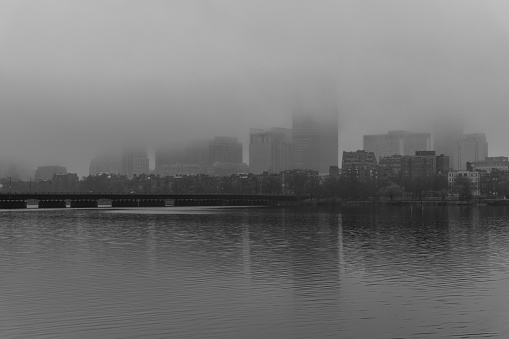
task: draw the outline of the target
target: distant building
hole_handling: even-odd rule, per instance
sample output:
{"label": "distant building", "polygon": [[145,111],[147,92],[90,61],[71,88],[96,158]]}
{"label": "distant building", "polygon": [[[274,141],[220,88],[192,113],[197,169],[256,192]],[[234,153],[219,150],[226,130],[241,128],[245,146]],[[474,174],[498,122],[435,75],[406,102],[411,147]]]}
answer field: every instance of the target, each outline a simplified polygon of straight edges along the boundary
{"label": "distant building", "polygon": [[121,172],[120,168],[121,166],[121,161],[120,157],[113,154],[103,154],[93,158],[90,163],[89,168],[89,175],[97,175],[101,173],[106,173],[117,174]]}
{"label": "distant building", "polygon": [[472,134],[466,134],[459,140],[457,144],[458,152],[458,162],[455,166],[460,170],[466,170],[467,162],[483,162],[488,155],[488,144],[484,133],[474,133]]}
{"label": "distant building", "polygon": [[435,150],[437,154],[443,154],[449,157],[450,162],[449,167],[454,170],[458,170],[457,166],[458,162],[458,149],[457,145],[463,134],[463,123],[462,119],[457,117],[453,118],[446,114],[437,119],[433,128],[433,150]]}
{"label": "distant building", "polygon": [[217,162],[212,165],[213,175],[218,176],[228,176],[236,174],[246,174],[250,172],[249,167],[244,163],[223,163]]}
{"label": "distant building", "polygon": [[449,170],[449,157],[443,154],[436,156],[435,151],[416,151],[414,155],[405,156],[397,155],[386,157],[382,157],[380,160],[380,166],[384,169],[384,173],[388,176],[419,177],[434,176],[432,175],[447,173]]}
{"label": "distant building", "polygon": [[235,137],[217,137],[212,140],[194,140],[184,145],[178,146],[159,147],[156,151],[156,173],[164,176],[168,175],[172,176],[193,175],[203,174],[214,175],[245,173],[247,165],[242,162],[242,145]]}
{"label": "distant building", "polygon": [[347,177],[351,179],[363,182],[369,181],[376,178],[378,173],[378,169],[376,157],[373,152],[369,152],[362,150],[358,150],[354,152],[343,152],[342,161],[342,176]]}
{"label": "distant building", "polygon": [[224,163],[242,163],[242,144],[234,137],[215,137],[213,141],[210,142],[209,147],[209,163],[213,164],[217,162]]}
{"label": "distant building", "polygon": [[380,157],[379,163],[380,167],[384,170],[384,175],[388,177],[397,177],[401,176],[402,166],[402,160],[403,156],[401,155],[395,155],[391,156],[384,156]]}
{"label": "distant building", "polygon": [[[183,163],[186,164],[196,165],[203,166],[212,164],[210,160],[210,148],[211,140],[201,139],[199,140],[195,140],[186,145],[184,149],[184,158]],[[241,155],[242,158],[242,152]]]}
{"label": "distant building", "polygon": [[[164,175],[163,173],[167,172],[168,166],[194,169],[205,166],[210,165],[209,147],[211,140],[194,140],[185,145],[167,145],[158,147],[155,152],[155,170],[157,174]],[[195,173],[192,170],[189,174]]]}
{"label": "distant building", "polygon": [[499,156],[501,157],[485,157],[485,161],[467,162],[467,170],[472,170],[472,171],[476,170],[490,172],[494,170],[509,171],[509,162],[508,157]]}
{"label": "distant building", "polygon": [[157,174],[164,176],[172,176],[195,175],[205,174],[208,175],[214,175],[214,171],[212,166],[208,165],[202,165],[184,164],[179,163],[175,164],[169,164],[161,165],[158,170]]}
{"label": "distant building", "polygon": [[140,149],[133,149],[125,151],[122,158],[122,174],[128,176],[126,177],[131,178],[136,175],[145,174],[150,174],[149,167],[149,161],[146,150]]}
{"label": "distant building", "polygon": [[439,174],[444,174],[448,172],[451,168],[450,165],[451,163],[450,156],[442,154],[435,156],[436,162],[436,173]]}
{"label": "distant building", "polygon": [[77,182],[78,183],[79,179],[77,173],[69,173],[65,174],[57,174],[53,175],[52,179],[53,185],[54,190],[58,192],[66,192],[75,191],[76,187]]}
{"label": "distant building", "polygon": [[292,121],[294,156],[294,167],[297,169],[304,169],[315,170],[322,174],[327,174],[330,166],[338,166],[338,116],[337,111],[330,109],[323,114],[312,112],[294,112]]}
{"label": "distant building", "polygon": [[401,172],[402,176],[407,177],[419,177],[432,176],[436,174],[436,164],[435,151],[416,151],[415,156],[405,156],[401,158],[402,162]]}
{"label": "distant building", "polygon": [[250,132],[249,157],[249,167],[253,174],[260,174],[264,172],[277,173],[293,168],[293,155],[292,130],[284,128],[272,128],[271,130],[251,129]]}
{"label": "distant building", "polygon": [[366,151],[375,153],[376,158],[377,158],[395,155],[414,155],[416,151],[427,151],[431,150],[431,137],[430,133],[415,133],[404,131],[391,131],[387,134],[375,135],[364,135],[363,140],[363,149]]}
{"label": "distant building", "polygon": [[46,180],[50,180],[52,179],[54,175],[61,174],[67,174],[67,170],[65,167],[61,166],[40,166],[36,169],[35,176],[35,180],[40,180],[38,181]]}

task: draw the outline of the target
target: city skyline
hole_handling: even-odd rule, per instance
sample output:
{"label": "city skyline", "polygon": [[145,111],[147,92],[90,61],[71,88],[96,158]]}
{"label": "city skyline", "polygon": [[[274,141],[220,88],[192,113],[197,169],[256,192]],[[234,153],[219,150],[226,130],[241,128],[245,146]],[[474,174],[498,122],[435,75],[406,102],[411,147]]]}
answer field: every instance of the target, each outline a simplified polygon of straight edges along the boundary
{"label": "city skyline", "polygon": [[0,58],[0,110],[3,120],[0,129],[0,158],[10,162],[28,162],[31,167],[54,164],[65,165],[70,172],[87,173],[90,159],[110,148],[117,149],[132,138],[141,140],[152,148],[161,142],[186,142],[191,139],[228,135],[239,138],[247,155],[250,128],[291,127],[292,113],[301,106],[321,109],[324,102],[331,107],[331,100],[339,112],[338,153],[362,148],[362,135],[385,133],[389,130],[407,130],[433,133],[433,126],[450,120],[465,133],[484,132],[490,140],[490,154],[503,155],[509,147],[509,136],[505,131],[509,99],[506,93],[509,28],[509,5],[499,1],[482,2],[463,1],[411,3],[392,1],[368,5],[358,1],[327,1],[320,3],[287,1],[246,3],[228,1],[218,2],[74,2],[54,0],[51,4],[19,0],[0,3],[0,46],[3,52]]}
{"label": "city skyline", "polygon": [[[337,164],[325,162],[323,169],[319,170],[319,162],[309,162],[310,167],[293,163],[294,149],[293,129],[275,127],[267,130],[257,129],[250,129],[251,142],[245,146],[234,137],[219,136],[209,139],[197,139],[186,144],[172,145],[167,145],[158,149],[151,149],[131,143],[130,148],[125,146],[116,152],[104,152],[96,155],[89,160],[88,172],[86,174],[78,173],[79,176],[95,175],[101,173],[108,173],[125,174],[129,176],[135,174],[156,174],[167,175],[168,168],[161,170],[160,165],[191,165],[198,168],[189,168],[189,174],[212,174],[213,170],[199,169],[204,166],[212,165],[211,152],[209,148],[216,143],[223,144],[228,148],[219,151],[224,156],[233,157],[238,160],[247,158],[251,160],[243,163],[249,166],[252,162],[253,135],[265,140],[269,136],[285,133],[285,137],[277,143],[283,142],[288,149],[284,152],[291,151],[291,159],[284,160],[284,167],[273,170],[269,167],[265,170],[271,173],[279,173],[279,169],[313,169],[325,174],[325,167],[334,166],[341,166],[342,160],[338,150]],[[435,144],[434,135],[429,133],[416,133],[409,131],[388,131],[388,134],[370,135],[363,135],[364,147],[341,152],[354,152],[361,149],[370,152],[381,152],[376,158],[398,155],[414,155],[416,151],[436,151],[437,155],[444,154],[450,157],[450,170],[465,170],[467,162],[478,162],[491,157],[504,157],[504,155],[488,153],[488,145],[485,133],[470,133],[457,135],[452,148],[453,153],[446,153],[438,151],[429,145]],[[50,163],[40,164],[30,169],[25,166],[18,170],[17,164],[6,162],[0,166],[1,171],[3,166],[4,175],[26,179],[34,177],[36,167],[61,166],[60,164]],[[134,171],[126,168],[125,158],[126,154],[142,152],[145,159],[141,165],[145,169]],[[248,169],[254,174],[264,172],[255,165],[254,170],[248,167],[237,168],[244,172]],[[233,151],[229,150],[228,144],[235,145]],[[241,150],[248,146],[247,154]],[[254,149],[255,153],[260,153],[259,149]],[[274,161],[282,155],[275,156]],[[241,162],[233,161],[233,163],[243,164]],[[259,161],[255,156],[254,161]],[[312,128],[305,133],[311,132]]]}

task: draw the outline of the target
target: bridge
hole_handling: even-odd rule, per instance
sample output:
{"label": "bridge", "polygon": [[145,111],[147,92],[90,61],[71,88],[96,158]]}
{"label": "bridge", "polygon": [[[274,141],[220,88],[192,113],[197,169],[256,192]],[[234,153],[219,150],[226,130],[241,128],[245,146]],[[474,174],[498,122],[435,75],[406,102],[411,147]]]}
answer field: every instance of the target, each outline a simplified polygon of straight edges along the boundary
{"label": "bridge", "polygon": [[241,206],[264,205],[271,205],[283,202],[298,201],[297,197],[293,195],[270,195],[248,194],[181,194],[151,193],[147,194],[129,193],[96,193],[92,192],[88,193],[68,192],[29,192],[21,193],[18,192],[14,193],[0,193],[0,209],[10,209],[27,208],[27,200],[38,200],[38,208],[66,208],[69,201],[71,208],[91,208],[98,207],[98,200],[109,200],[112,207],[162,207],[166,206],[168,200],[172,201],[174,206]]}

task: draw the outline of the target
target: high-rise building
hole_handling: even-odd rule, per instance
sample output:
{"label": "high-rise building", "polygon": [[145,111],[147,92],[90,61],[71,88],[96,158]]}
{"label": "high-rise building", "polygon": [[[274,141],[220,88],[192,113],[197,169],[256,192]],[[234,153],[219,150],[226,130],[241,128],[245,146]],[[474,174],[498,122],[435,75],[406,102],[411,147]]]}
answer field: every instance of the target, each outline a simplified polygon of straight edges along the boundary
{"label": "high-rise building", "polygon": [[126,175],[130,178],[136,175],[145,174],[149,174],[149,161],[146,150],[142,149],[131,149],[124,152],[122,159],[122,174]]}
{"label": "high-rise building", "polygon": [[455,170],[457,170],[458,158],[458,149],[457,145],[463,134],[463,124],[461,119],[444,118],[437,120],[437,121],[433,128],[433,150],[435,150],[437,154],[443,154],[450,157],[450,167]]}
{"label": "high-rise building", "polygon": [[217,162],[222,163],[242,163],[242,144],[234,137],[215,137],[213,141],[210,142],[209,147],[209,163],[213,164]]}
{"label": "high-rise building", "polygon": [[315,170],[322,174],[328,174],[330,166],[338,166],[338,116],[337,111],[333,109],[329,109],[325,114],[315,114],[308,112],[294,112],[292,122],[294,157],[294,167],[297,169],[304,169]]}
{"label": "high-rise building", "polygon": [[264,172],[275,173],[279,173],[293,168],[293,155],[292,130],[284,128],[272,128],[271,130],[254,129],[250,129],[249,159],[249,166],[252,172],[256,174],[260,174]]}
{"label": "high-rise building", "polygon": [[413,133],[405,131],[391,131],[387,134],[377,135],[364,135],[363,140],[363,144],[364,150],[375,153],[377,158],[395,155],[414,155],[416,151],[427,151],[431,150],[431,137],[430,133]]}
{"label": "high-rise building", "polygon": [[206,139],[202,140],[195,140],[186,145],[184,151],[184,163],[187,164],[203,166],[211,164],[209,154],[209,149],[211,141]]}
{"label": "high-rise building", "polygon": [[470,134],[466,134],[458,141],[457,145],[458,161],[456,165],[459,170],[466,170],[467,162],[477,162],[484,161],[488,154],[488,144],[484,133],[474,133]]}

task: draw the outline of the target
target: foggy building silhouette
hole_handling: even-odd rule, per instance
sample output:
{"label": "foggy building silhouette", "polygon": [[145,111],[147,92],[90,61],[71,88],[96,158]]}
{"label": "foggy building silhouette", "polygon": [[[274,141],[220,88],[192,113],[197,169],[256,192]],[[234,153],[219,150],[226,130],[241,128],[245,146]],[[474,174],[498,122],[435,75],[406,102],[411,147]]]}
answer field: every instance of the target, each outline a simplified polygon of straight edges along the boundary
{"label": "foggy building silhouette", "polygon": [[332,109],[322,114],[298,111],[294,112],[292,120],[293,141],[294,155],[294,168],[315,170],[322,174],[328,174],[329,166],[338,166],[338,115],[336,110]]}
{"label": "foggy building silhouette", "polygon": [[242,144],[234,137],[215,137],[213,141],[210,142],[209,147],[209,163],[213,164],[217,162],[224,163],[242,163]]}
{"label": "foggy building silhouette", "polygon": [[89,175],[97,175],[101,173],[110,173],[115,174],[120,173],[121,161],[120,157],[113,154],[102,154],[93,158],[90,163],[89,168]]}
{"label": "foggy building silhouette", "polygon": [[467,162],[477,162],[484,161],[488,154],[488,144],[484,133],[473,133],[471,134],[465,134],[457,143],[457,147],[458,161],[456,165],[458,170],[466,170],[466,166]]}
{"label": "foggy building silhouette", "polygon": [[173,147],[169,146],[165,147],[159,147],[155,154],[156,164],[156,173],[162,175],[195,175],[199,174],[216,175],[228,175],[238,173],[244,173],[248,171],[247,165],[242,163],[242,144],[234,137],[216,137],[212,140],[194,140],[183,146]]}
{"label": "foggy building silhouette", "polygon": [[142,149],[131,149],[126,151],[125,151],[122,157],[122,174],[130,178],[136,175],[145,174],[149,174],[149,161],[146,150]]}
{"label": "foggy building silhouette", "polygon": [[463,131],[461,119],[451,119],[449,120],[444,118],[436,123],[436,124],[433,128],[433,148],[437,154],[443,154],[449,156],[450,162],[450,167],[455,170],[458,170],[458,141],[462,139]]}
{"label": "foggy building silhouette", "polygon": [[67,174],[67,170],[66,167],[60,166],[40,166],[36,168],[35,176],[35,180],[48,180],[52,179],[54,175],[61,174]]}
{"label": "foggy building silhouette", "polygon": [[414,133],[406,131],[389,131],[389,134],[371,135],[363,135],[363,149],[369,152],[374,152],[377,158],[395,155],[414,155],[416,151],[431,151],[431,137],[430,133]]}
{"label": "foggy building silhouette", "polygon": [[273,128],[269,130],[257,129],[250,129],[249,159],[249,166],[253,174],[260,174],[264,172],[275,173],[279,173],[282,171],[293,169],[293,155],[292,130],[285,128]]}

